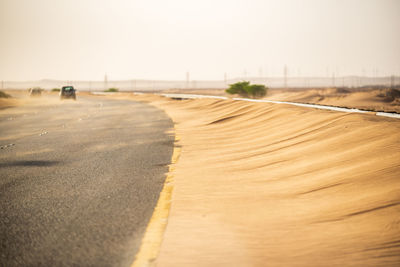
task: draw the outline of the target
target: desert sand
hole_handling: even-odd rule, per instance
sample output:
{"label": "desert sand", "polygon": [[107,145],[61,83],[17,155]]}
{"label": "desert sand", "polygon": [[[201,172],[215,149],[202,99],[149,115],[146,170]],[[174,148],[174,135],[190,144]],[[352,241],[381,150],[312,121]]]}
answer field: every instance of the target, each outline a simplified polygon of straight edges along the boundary
{"label": "desert sand", "polygon": [[165,110],[175,123],[176,133],[180,139],[181,155],[174,168],[172,203],[168,222],[156,266],[400,266],[400,120],[365,114],[352,114],[265,103],[253,103],[229,100],[204,99],[179,101],[151,95],[132,96],[135,101],[145,101]]}
{"label": "desert sand", "polygon": [[[8,94],[11,98],[0,98],[0,109],[11,108],[21,106],[40,106],[58,103],[53,100],[49,100],[49,95],[54,95],[54,93],[52,93],[44,91],[40,97],[30,97],[28,90],[5,90],[4,92]],[[15,112],[20,112],[17,110],[15,110]],[[9,111],[7,112],[11,112],[13,111]]]}
{"label": "desert sand", "polygon": [[371,89],[367,90],[342,88],[324,88],[326,89],[288,90],[271,90],[271,92],[265,99],[272,100],[289,101],[296,102],[338,106],[354,108],[377,111],[394,112],[400,113],[400,91],[393,89]]}
{"label": "desert sand", "polygon": [[[108,97],[129,98],[136,101],[144,101],[165,110],[173,120],[181,149],[180,158],[171,170],[173,189],[170,213],[156,265],[163,266],[400,266],[400,120],[365,114],[353,114],[274,104],[212,99],[175,100],[153,95],[138,95],[116,94]],[[40,99],[31,99],[23,92],[12,100],[14,104],[46,105],[55,103],[48,102],[45,95]]]}
{"label": "desert sand", "polygon": [[[12,97],[8,98],[0,98],[0,110],[2,109],[14,107],[19,105],[19,101],[16,99]],[[8,91],[4,93],[11,93]],[[15,91],[11,92],[14,93],[14,92]]]}
{"label": "desert sand", "polygon": [[0,109],[14,107],[16,105],[15,102],[15,101],[9,99],[1,98],[0,99]]}

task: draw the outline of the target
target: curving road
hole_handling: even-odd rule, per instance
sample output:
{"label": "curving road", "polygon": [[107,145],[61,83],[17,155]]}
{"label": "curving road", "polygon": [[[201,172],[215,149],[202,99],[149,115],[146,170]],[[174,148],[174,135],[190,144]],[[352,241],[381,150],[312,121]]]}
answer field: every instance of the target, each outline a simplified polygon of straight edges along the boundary
{"label": "curving road", "polygon": [[174,137],[169,132],[173,126],[172,121],[161,111],[147,104],[121,100],[108,100],[96,97],[78,97],[78,101],[60,101],[55,97],[40,98],[23,107],[0,110],[0,266],[129,266],[133,261],[140,244],[141,239],[161,191],[173,149]]}

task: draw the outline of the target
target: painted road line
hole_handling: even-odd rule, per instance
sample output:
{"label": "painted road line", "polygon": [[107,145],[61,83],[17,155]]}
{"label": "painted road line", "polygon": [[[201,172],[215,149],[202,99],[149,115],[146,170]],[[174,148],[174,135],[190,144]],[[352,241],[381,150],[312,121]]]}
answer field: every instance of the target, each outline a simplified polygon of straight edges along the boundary
{"label": "painted road line", "polygon": [[95,95],[105,96],[118,94],[120,92],[90,92],[90,94]]}
{"label": "painted road line", "polygon": [[341,112],[360,113],[367,113],[370,111],[361,110],[353,108],[347,108],[332,106],[321,105],[315,104],[309,104],[293,102],[282,101],[264,100],[251,99],[241,98],[233,98],[233,100],[245,101],[252,102],[261,102],[268,103],[281,104],[285,104],[303,107],[320,109],[327,110],[337,111]]}
{"label": "painted road line", "polygon": [[[167,223],[171,206],[171,200],[173,189],[173,176],[174,166],[178,161],[181,151],[181,147],[175,146],[174,147],[172,158],[169,167],[169,171],[162,190],[160,194],[159,199],[147,227],[139,250],[131,267],[145,267],[154,266],[157,257],[159,253]],[[179,140],[175,133],[175,135],[175,145]]]}
{"label": "painted road line", "polygon": [[400,119],[400,114],[396,113],[379,112],[378,112],[375,114],[378,116],[383,116],[387,117],[396,118]]}
{"label": "painted road line", "polygon": [[204,98],[209,99],[221,99],[225,100],[229,99],[228,97],[218,96],[204,95],[186,94],[159,94],[161,95],[170,98],[176,98],[193,99],[200,99]]}

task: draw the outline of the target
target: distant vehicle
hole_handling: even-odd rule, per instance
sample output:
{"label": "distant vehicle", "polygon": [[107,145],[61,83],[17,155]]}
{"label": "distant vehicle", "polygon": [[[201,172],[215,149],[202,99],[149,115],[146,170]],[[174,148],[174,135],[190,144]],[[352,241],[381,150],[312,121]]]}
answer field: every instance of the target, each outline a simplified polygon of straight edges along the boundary
{"label": "distant vehicle", "polygon": [[60,99],[66,99],[70,98],[74,100],[76,100],[76,91],[73,86],[65,86],[61,88],[60,93]]}
{"label": "distant vehicle", "polygon": [[30,98],[31,97],[40,97],[41,95],[42,89],[40,88],[33,88],[29,89]]}

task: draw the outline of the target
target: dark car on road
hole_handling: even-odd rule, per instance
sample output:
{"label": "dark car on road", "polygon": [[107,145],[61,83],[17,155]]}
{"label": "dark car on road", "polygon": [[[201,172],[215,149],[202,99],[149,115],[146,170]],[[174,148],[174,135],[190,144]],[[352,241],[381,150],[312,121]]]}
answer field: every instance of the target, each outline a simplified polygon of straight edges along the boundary
{"label": "dark car on road", "polygon": [[76,91],[73,86],[63,86],[60,91],[60,99],[66,99],[70,98],[71,99],[76,100]]}

